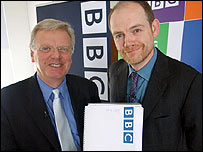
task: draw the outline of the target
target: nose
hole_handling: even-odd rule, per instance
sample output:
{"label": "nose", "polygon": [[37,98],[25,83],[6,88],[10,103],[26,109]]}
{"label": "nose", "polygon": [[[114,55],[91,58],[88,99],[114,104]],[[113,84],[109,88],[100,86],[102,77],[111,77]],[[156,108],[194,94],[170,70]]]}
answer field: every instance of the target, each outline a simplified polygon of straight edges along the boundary
{"label": "nose", "polygon": [[125,36],[124,43],[124,47],[131,47],[135,45],[135,41],[134,37],[130,34],[126,34]]}
{"label": "nose", "polygon": [[60,51],[56,48],[55,47],[52,51],[52,56],[56,58],[59,58],[60,54]]}

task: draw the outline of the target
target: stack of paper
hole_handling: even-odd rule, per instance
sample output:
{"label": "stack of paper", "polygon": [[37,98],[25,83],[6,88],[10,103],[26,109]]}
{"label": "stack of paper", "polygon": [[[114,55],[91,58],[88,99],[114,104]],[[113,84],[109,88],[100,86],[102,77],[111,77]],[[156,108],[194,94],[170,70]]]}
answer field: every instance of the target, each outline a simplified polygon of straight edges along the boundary
{"label": "stack of paper", "polygon": [[132,151],[142,151],[142,141],[143,119],[143,109],[141,104],[124,104],[102,103],[98,103],[96,104],[90,104],[85,107],[84,134],[84,140],[83,147],[84,151]]}

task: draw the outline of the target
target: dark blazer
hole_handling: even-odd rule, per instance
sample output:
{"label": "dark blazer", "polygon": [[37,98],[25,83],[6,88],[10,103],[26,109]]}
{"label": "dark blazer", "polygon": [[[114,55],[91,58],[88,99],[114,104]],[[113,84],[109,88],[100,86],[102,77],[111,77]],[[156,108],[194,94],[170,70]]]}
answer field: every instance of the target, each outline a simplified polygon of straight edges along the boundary
{"label": "dark blazer", "polygon": [[[152,71],[151,76],[145,94],[142,104],[144,110],[143,133],[143,151],[154,150],[158,151],[161,150],[202,150],[202,74],[198,72],[191,67],[185,64],[164,55],[158,49],[157,60]],[[112,64],[109,68],[108,72],[110,95],[110,102],[126,102],[127,80],[128,72],[128,66],[126,62],[122,59]]]}
{"label": "dark blazer", "polygon": [[[48,114],[47,108],[35,74],[35,75],[27,79],[17,83],[4,88],[1,91],[1,150],[8,150],[43,151],[41,150],[50,151],[57,151],[61,150],[59,142],[56,135],[55,130],[52,124],[51,119]],[[81,148],[83,145],[83,136],[84,114],[84,108],[88,103],[101,102],[98,95],[98,89],[96,84],[84,78],[77,76],[71,75],[67,75],[67,84],[69,91],[71,100],[80,140]]]}

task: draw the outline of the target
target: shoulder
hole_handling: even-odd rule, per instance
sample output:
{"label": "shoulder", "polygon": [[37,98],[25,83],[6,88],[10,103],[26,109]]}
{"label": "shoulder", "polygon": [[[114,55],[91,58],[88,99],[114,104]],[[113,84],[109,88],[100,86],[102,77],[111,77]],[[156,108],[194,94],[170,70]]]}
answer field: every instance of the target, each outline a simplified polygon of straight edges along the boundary
{"label": "shoulder", "polygon": [[19,107],[23,102],[28,100],[31,94],[36,93],[32,91],[32,89],[35,85],[33,84],[33,80],[35,80],[31,77],[26,79],[15,83],[5,87],[1,89],[1,104],[2,108],[9,109],[11,108],[12,109],[16,107]]}
{"label": "shoulder", "polygon": [[73,94],[71,95],[75,96],[75,100],[78,96],[79,94],[80,98],[84,98],[85,96],[85,98],[94,97],[92,98],[96,101],[99,101],[98,88],[95,82],[92,81],[86,78],[80,76],[69,74],[66,76],[66,81],[70,94]]}
{"label": "shoulder", "polygon": [[167,56],[166,59],[167,57],[169,69],[171,69],[171,72],[175,72],[179,73],[177,72],[185,73],[194,75],[199,74],[201,73],[199,72],[190,65],[187,64],[183,62],[176,59],[174,59],[170,57]]}
{"label": "shoulder", "polygon": [[67,80],[75,80],[88,83],[90,83],[92,82],[88,79],[84,77],[77,75],[71,74],[67,74],[66,76]]}
{"label": "shoulder", "polygon": [[122,66],[126,66],[127,64],[123,59],[119,59],[121,60],[116,61],[111,64],[109,68],[113,69],[114,68]]}
{"label": "shoulder", "polygon": [[180,78],[184,78],[184,80],[188,81],[188,80],[192,81],[192,79],[202,76],[203,75],[191,66],[187,64],[176,59],[174,59],[170,57],[165,55],[159,51],[158,53],[156,66],[156,70],[159,71],[164,68],[165,69],[170,73],[171,73],[171,75],[175,76],[175,75]]}
{"label": "shoulder", "polygon": [[83,86],[83,87],[87,85],[88,86],[96,86],[96,84],[90,80],[84,77],[76,75],[71,74],[67,74],[66,77],[67,81],[69,85],[82,86]]}
{"label": "shoulder", "polygon": [[202,74],[191,66],[189,65],[174,59],[170,59],[169,61],[170,65],[169,63],[171,73],[175,73],[177,77],[178,78],[182,79],[181,81],[186,85],[190,85],[195,82],[199,81],[200,83],[202,80]]}
{"label": "shoulder", "polygon": [[126,62],[122,59],[121,59],[117,61],[112,63],[109,67],[108,70],[109,73],[119,72],[120,71],[127,68],[128,65],[127,62]]}
{"label": "shoulder", "polygon": [[9,93],[11,95],[17,93],[23,92],[25,90],[29,89],[28,87],[31,85],[33,85],[34,76],[28,78],[17,82],[9,85],[1,89],[1,95],[5,95]]}

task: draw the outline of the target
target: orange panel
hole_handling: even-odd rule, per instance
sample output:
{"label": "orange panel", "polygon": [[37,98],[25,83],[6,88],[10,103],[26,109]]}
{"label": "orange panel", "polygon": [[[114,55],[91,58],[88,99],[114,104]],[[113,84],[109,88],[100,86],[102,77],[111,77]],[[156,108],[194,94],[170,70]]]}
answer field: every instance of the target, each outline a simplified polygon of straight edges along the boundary
{"label": "orange panel", "polygon": [[201,19],[202,19],[202,1],[184,1],[186,2],[185,9],[185,20]]}

